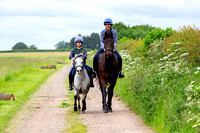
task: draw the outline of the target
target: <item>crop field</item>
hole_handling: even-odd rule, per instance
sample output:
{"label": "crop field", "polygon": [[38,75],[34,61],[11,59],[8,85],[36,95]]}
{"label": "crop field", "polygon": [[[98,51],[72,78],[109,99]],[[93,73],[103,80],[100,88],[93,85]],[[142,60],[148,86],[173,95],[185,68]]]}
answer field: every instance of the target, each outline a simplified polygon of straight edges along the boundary
{"label": "crop field", "polygon": [[[0,53],[0,92],[7,94],[14,94],[15,98],[15,101],[0,101],[0,132],[3,131],[6,127],[10,119],[15,115],[16,111],[18,111],[29,98],[30,95],[33,94],[48,77],[50,75],[56,71],[64,65],[62,64],[57,64],[57,62],[62,62],[66,63],[70,61],[68,59],[69,53],[67,52],[53,52],[49,53],[45,52],[46,53]],[[46,66],[49,65],[56,65],[56,69],[42,69],[39,67],[43,66]]]}

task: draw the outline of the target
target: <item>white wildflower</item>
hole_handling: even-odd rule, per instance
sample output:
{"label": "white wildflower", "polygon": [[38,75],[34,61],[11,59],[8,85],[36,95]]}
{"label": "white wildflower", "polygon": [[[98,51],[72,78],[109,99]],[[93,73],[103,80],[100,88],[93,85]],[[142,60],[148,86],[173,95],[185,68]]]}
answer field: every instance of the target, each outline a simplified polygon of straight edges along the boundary
{"label": "white wildflower", "polygon": [[167,56],[170,57],[175,54],[173,53],[172,53]]}
{"label": "white wildflower", "polygon": [[198,74],[199,72],[200,71],[196,71],[195,74]]}
{"label": "white wildflower", "polygon": [[175,43],[170,43],[173,45],[181,44],[183,42],[177,42]]}
{"label": "white wildflower", "polygon": [[131,65],[135,64],[135,62],[130,62],[129,65]]}
{"label": "white wildflower", "polygon": [[179,56],[182,57],[183,57],[189,54],[190,53],[183,53],[183,54]]}
{"label": "white wildflower", "polygon": [[200,126],[200,123],[192,126],[193,128],[199,126]]}
{"label": "white wildflower", "polygon": [[188,101],[191,100],[191,96],[190,95],[187,99]]}
{"label": "white wildflower", "polygon": [[195,118],[191,118],[186,122],[189,122]]}
{"label": "white wildflower", "polygon": [[160,59],[161,60],[167,60],[168,58],[168,56],[166,56]]}
{"label": "white wildflower", "polygon": [[188,114],[191,114],[191,111],[189,111]]}
{"label": "white wildflower", "polygon": [[200,67],[197,67],[197,70],[200,70]]}

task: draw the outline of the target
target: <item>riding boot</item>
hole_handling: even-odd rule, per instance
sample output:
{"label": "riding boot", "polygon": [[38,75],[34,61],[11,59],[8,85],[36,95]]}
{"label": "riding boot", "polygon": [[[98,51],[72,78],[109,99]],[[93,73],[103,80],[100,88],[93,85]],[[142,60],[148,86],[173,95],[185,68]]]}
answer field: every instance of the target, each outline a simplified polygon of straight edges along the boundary
{"label": "riding boot", "polygon": [[124,78],[124,75],[122,71],[121,72],[122,68],[122,59],[120,58],[118,58],[119,67],[119,71],[118,76],[120,78]]}
{"label": "riding boot", "polygon": [[93,77],[90,77],[90,87],[94,87],[93,81]]}
{"label": "riding boot", "polygon": [[93,71],[94,69],[93,75],[94,73],[96,78],[97,70],[97,66],[98,64],[97,59],[94,59],[93,62]]}
{"label": "riding boot", "polygon": [[87,68],[86,69],[86,70],[90,79],[90,87],[94,87],[93,80],[94,72],[91,70]]}
{"label": "riding boot", "polygon": [[69,74],[69,89],[70,91],[73,90],[73,85],[75,73],[75,72],[74,70],[70,76]]}
{"label": "riding boot", "polygon": [[73,81],[72,76],[69,76],[69,89],[70,91],[73,90]]}

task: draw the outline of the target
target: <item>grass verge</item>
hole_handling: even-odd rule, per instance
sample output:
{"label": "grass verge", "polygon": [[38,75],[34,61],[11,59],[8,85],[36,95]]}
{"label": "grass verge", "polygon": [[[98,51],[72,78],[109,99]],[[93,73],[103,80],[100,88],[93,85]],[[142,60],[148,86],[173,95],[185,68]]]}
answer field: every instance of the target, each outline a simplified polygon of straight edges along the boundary
{"label": "grass verge", "polygon": [[[67,112],[66,118],[67,126],[65,130],[62,132],[73,133],[85,133],[87,132],[86,125],[82,124],[82,120],[84,120],[78,116],[80,113],[79,111],[75,112],[74,113],[73,108],[74,102],[73,104],[74,99],[74,95],[73,91],[69,91],[68,94],[68,98],[70,107],[69,108]],[[68,82],[68,78],[66,81],[67,86],[69,85]]]}
{"label": "grass verge", "polygon": [[[10,94],[10,93],[14,94],[15,98],[15,101],[0,101],[0,132],[4,132],[5,128],[7,127],[9,122],[15,115],[17,111],[21,109],[21,108],[28,99],[29,101],[29,96],[39,89],[40,85],[53,73],[57,71],[54,69],[40,69],[41,64],[42,65],[51,65],[55,63],[57,61],[65,61],[67,57],[63,56],[59,56],[51,55],[44,57],[39,56],[35,57],[29,56],[31,57],[19,56],[11,56],[7,55],[9,56],[0,56],[0,63],[2,64],[0,67],[0,92]],[[64,64],[57,64],[57,69],[61,68]]]}

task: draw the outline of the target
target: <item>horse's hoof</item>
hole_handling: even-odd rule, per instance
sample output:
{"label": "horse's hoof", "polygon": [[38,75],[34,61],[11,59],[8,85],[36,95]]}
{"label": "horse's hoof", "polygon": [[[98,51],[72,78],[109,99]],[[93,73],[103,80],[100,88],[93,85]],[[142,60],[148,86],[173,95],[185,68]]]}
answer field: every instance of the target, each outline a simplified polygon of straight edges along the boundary
{"label": "horse's hoof", "polygon": [[108,113],[108,110],[104,110],[104,113]]}
{"label": "horse's hoof", "polygon": [[82,111],[85,111],[86,110],[86,106],[83,106],[82,109]]}
{"label": "horse's hoof", "polygon": [[103,106],[103,111],[104,113],[108,113],[108,107],[106,105],[104,108]]}
{"label": "horse's hoof", "polygon": [[77,107],[74,107],[74,111],[76,112],[77,111]]}
{"label": "horse's hoof", "polygon": [[108,112],[112,112],[112,108],[110,108],[109,107]]}
{"label": "horse's hoof", "polygon": [[85,112],[86,111],[81,111],[81,114],[84,114]]}

